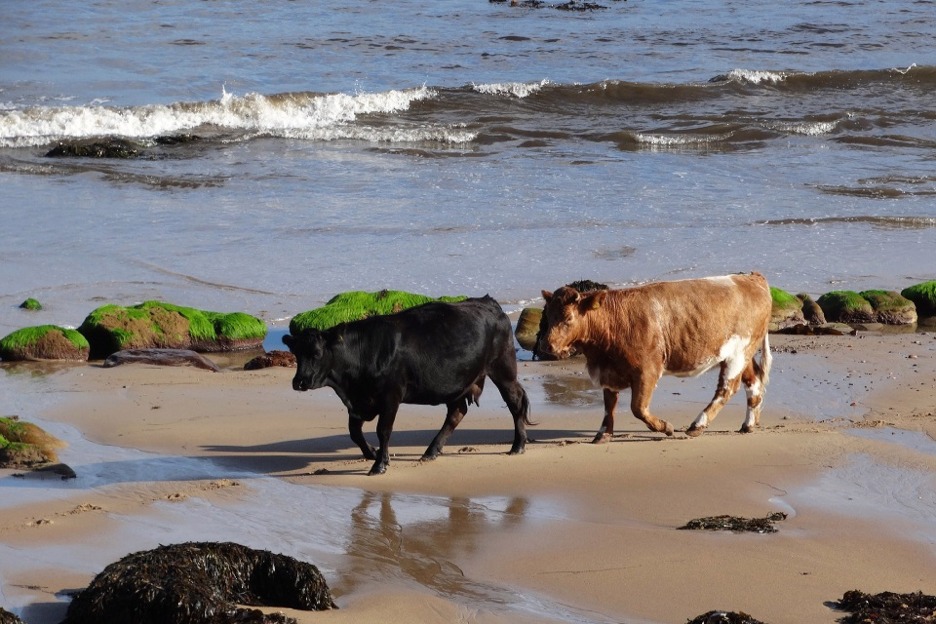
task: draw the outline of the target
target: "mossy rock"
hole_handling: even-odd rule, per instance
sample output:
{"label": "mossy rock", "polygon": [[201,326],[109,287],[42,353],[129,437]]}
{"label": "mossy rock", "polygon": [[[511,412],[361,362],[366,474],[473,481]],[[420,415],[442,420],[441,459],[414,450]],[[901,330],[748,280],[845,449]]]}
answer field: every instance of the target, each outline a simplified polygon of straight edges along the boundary
{"label": "mossy rock", "polygon": [[820,297],[817,302],[824,312],[826,319],[832,322],[853,323],[866,323],[875,322],[876,318],[872,304],[855,291],[842,290],[828,292]]}
{"label": "mossy rock", "polygon": [[46,360],[65,360],[86,361],[89,357],[90,346],[88,340],[78,331],[53,325],[43,325],[20,329],[6,336],[0,342],[0,357],[3,361]]}
{"label": "mossy rock", "polygon": [[369,317],[390,314],[432,301],[455,302],[465,300],[466,296],[446,296],[435,298],[425,295],[392,290],[383,290],[378,292],[350,291],[336,295],[323,306],[297,314],[290,322],[290,333],[295,334],[308,329],[325,330],[341,323],[354,321]]}
{"label": "mossy rock", "polygon": [[267,331],[266,324],[262,320],[241,312],[225,313],[207,311],[156,301],[148,301],[131,307],[109,304],[92,311],[78,329],[88,340],[91,346],[90,359],[103,359],[120,350],[155,348],[186,349],[202,352],[216,352],[260,348]]}
{"label": "mossy rock", "polygon": [[919,317],[936,317],[936,280],[933,280],[908,287],[901,291],[901,295],[915,304],[916,310]]}
{"label": "mossy rock", "polygon": [[812,326],[818,326],[825,325],[827,321],[823,312],[819,304],[806,293],[800,293],[795,296],[801,301],[802,307],[801,307],[804,319],[806,323]]}
{"label": "mossy rock", "polygon": [[41,303],[37,300],[33,298],[28,298],[18,306],[22,309],[30,311],[38,311],[42,309]]}
{"label": "mossy rock", "polygon": [[20,420],[15,417],[0,417],[0,467],[5,469],[30,467],[58,461],[56,450],[63,447],[64,443],[50,435],[34,424]]}
{"label": "mossy rock", "polygon": [[875,313],[877,322],[888,325],[911,325],[916,323],[918,319],[915,304],[895,291],[875,290],[868,290],[858,293],[870,303]]}
{"label": "mossy rock", "polygon": [[769,331],[775,332],[791,326],[805,323],[802,310],[802,302],[795,296],[779,288],[774,287],[770,287],[772,302],[771,320],[769,324]]}
{"label": "mossy rock", "polygon": [[522,348],[528,351],[534,351],[538,335],[543,314],[543,308],[524,308],[521,312],[516,326],[515,333],[518,342]]}

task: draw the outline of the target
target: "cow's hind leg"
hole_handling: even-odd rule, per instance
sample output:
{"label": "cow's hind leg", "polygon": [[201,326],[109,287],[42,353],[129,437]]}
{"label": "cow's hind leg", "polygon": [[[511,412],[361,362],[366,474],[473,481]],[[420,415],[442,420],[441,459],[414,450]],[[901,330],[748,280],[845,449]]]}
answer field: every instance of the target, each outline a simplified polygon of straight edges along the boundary
{"label": "cow's hind leg", "polygon": [[493,380],[507,406],[513,418],[514,424],[514,436],[511,448],[508,454],[515,455],[524,453],[527,440],[526,426],[533,424],[529,419],[530,403],[527,395],[521,384],[515,378],[511,381]]}
{"label": "cow's hind leg", "polygon": [[714,397],[696,418],[685,432],[691,437],[696,437],[702,434],[707,427],[724,406],[739,389],[741,382],[741,372],[738,368],[736,361],[727,360],[721,364],[718,383]]}
{"label": "cow's hind leg", "polygon": [[372,460],[376,460],[376,451],[366,440],[363,433],[363,419],[349,414],[348,426],[351,439],[361,449],[365,459]]}
{"label": "cow's hind leg", "polygon": [[397,403],[385,408],[379,415],[377,425],[377,433],[380,447],[377,451],[377,457],[368,475],[376,475],[385,473],[389,464],[389,441],[399,404]]}
{"label": "cow's hind leg", "polygon": [[[447,404],[448,411],[442,427],[424,453],[420,461],[427,461],[436,459],[438,455],[442,453],[442,450],[449,437],[467,412],[468,406],[468,399],[464,397],[456,401]],[[473,401],[477,401],[477,397],[474,397]]]}
{"label": "cow's hind leg", "polygon": [[631,408],[634,415],[645,423],[649,430],[665,433],[668,437],[674,435],[674,429],[672,424],[656,417],[650,413],[649,406],[653,392],[660,375],[654,375],[645,371],[632,386]]}
{"label": "cow's hind leg", "polygon": [[745,419],[739,431],[741,433],[750,433],[754,427],[759,425],[760,421],[760,415],[765,391],[765,387],[762,381],[761,367],[752,359],[742,376],[742,382],[744,383],[747,396],[747,409]]}

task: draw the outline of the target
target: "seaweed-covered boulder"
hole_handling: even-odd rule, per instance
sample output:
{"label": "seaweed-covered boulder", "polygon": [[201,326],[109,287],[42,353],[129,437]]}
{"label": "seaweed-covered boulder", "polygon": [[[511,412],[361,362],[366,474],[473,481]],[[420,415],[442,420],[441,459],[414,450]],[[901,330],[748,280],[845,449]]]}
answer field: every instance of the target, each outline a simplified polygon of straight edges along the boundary
{"label": "seaweed-covered boulder", "polygon": [[42,309],[41,303],[37,300],[33,298],[28,298],[22,302],[19,307],[22,309],[30,311],[38,311]]}
{"label": "seaweed-covered boulder", "polygon": [[523,349],[530,351],[535,349],[543,312],[543,308],[524,308],[521,312],[516,325],[515,334],[518,342]]}
{"label": "seaweed-covered boulder", "polygon": [[85,361],[89,358],[90,346],[88,340],[78,331],[53,325],[43,325],[24,328],[13,332],[0,340],[0,360],[7,361],[40,360],[66,360]]}
{"label": "seaweed-covered boulder", "polygon": [[102,622],[133,622],[137,624],[206,624],[292,622],[297,620],[279,615],[267,616],[258,610],[240,606],[267,606],[306,610],[325,610],[337,608],[324,578],[315,566],[287,556],[228,542],[190,542],[164,546],[131,554],[108,566],[96,576],[88,587],[77,594],[69,606],[64,624],[98,624]]}
{"label": "seaweed-covered boulder", "polygon": [[936,280],[933,280],[908,287],[902,290],[900,294],[907,299],[914,302],[918,316],[922,318],[936,317]]}
{"label": "seaweed-covered boulder", "polygon": [[870,303],[856,291],[842,290],[824,293],[817,301],[829,321],[847,323],[867,323],[876,322],[875,313]]}
{"label": "seaweed-covered boulder", "polygon": [[9,417],[0,417],[0,468],[27,468],[57,462],[57,449],[64,446],[63,442],[52,436],[36,425],[19,419],[16,415]]}
{"label": "seaweed-covered boulder", "polygon": [[338,294],[321,307],[300,313],[291,319],[289,328],[291,334],[296,334],[308,329],[324,330],[341,323],[358,320],[369,317],[389,314],[432,301],[457,302],[465,299],[465,296],[445,296],[438,298],[401,291],[384,290],[375,292],[353,291]]}
{"label": "seaweed-covered boulder", "polygon": [[218,352],[260,348],[268,328],[262,320],[241,312],[225,313],[207,311],[156,301],[148,301],[135,306],[127,307],[111,304],[100,307],[90,313],[78,329],[89,341],[91,359],[103,359],[120,350],[153,348],[189,349],[200,352]]}
{"label": "seaweed-covered boulder", "polygon": [[827,321],[821,307],[808,293],[800,293],[795,296],[801,301],[802,305],[801,309],[804,320],[808,325],[813,326],[825,325]]}
{"label": "seaweed-covered boulder", "polygon": [[26,624],[19,617],[1,607],[0,608],[0,624]]}
{"label": "seaweed-covered boulder", "polygon": [[888,325],[911,325],[916,323],[918,319],[916,308],[913,302],[894,291],[876,290],[867,290],[859,293],[863,298],[869,302],[874,312],[876,322]]}
{"label": "seaweed-covered boulder", "polygon": [[802,309],[803,305],[800,299],[786,291],[775,287],[770,287],[772,302],[771,318],[768,328],[770,332],[776,332],[785,328],[796,325],[805,323]]}
{"label": "seaweed-covered boulder", "polygon": [[280,367],[295,368],[297,365],[296,356],[289,351],[277,350],[271,350],[248,361],[244,366],[244,370],[258,370],[271,367]]}

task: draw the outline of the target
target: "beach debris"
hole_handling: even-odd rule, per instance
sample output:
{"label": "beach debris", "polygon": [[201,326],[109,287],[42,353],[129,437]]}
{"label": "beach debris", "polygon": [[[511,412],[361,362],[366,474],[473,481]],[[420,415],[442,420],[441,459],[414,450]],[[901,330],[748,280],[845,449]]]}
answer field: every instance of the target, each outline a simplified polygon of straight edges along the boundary
{"label": "beach debris", "polygon": [[77,361],[86,361],[89,356],[90,346],[86,338],[76,330],[53,325],[43,325],[19,329],[0,339],[0,358],[4,361],[72,360]]}
{"label": "beach debris", "polygon": [[780,512],[773,512],[762,518],[751,519],[727,515],[705,517],[691,520],[685,525],[677,528],[681,530],[704,530],[742,532],[771,533],[778,532],[773,523],[787,519],[787,514]]}
{"label": "beach debris", "polygon": [[863,624],[872,622],[876,624],[925,624],[936,622],[936,596],[926,595],[921,592],[900,594],[891,592],[884,592],[873,595],[850,589],[835,606],[840,610],[847,611],[852,614],[838,621],[844,624]]}
{"label": "beach debris", "polygon": [[194,351],[185,349],[153,348],[127,349],[116,352],[108,356],[103,363],[104,369],[124,364],[136,363],[169,366],[191,366],[215,372],[220,372],[220,367],[208,358]]}
{"label": "beach debris", "polygon": [[140,624],[203,624],[249,623],[268,624],[275,622],[295,624],[296,619],[279,614],[265,614],[250,606],[266,606],[317,611],[337,608],[324,578],[315,566],[290,557],[229,542],[190,542],[161,546],[152,550],[133,553],[108,566],[96,576],[87,588],[78,592],[70,604],[63,624],[95,624],[101,622],[134,622]]}
{"label": "beach debris", "polygon": [[65,443],[52,436],[36,425],[29,422],[20,420],[18,416],[0,417],[0,468],[30,468],[49,465],[57,461],[57,449],[64,447]]}
{"label": "beach debris", "polygon": [[77,329],[90,343],[90,359],[103,359],[120,350],[158,348],[189,349],[199,352],[215,352],[236,351],[260,348],[267,331],[266,324],[260,319],[242,312],[223,313],[196,309],[158,301],[147,301],[134,306],[126,307],[113,304],[104,305],[92,311]]}
{"label": "beach debris", "polygon": [[280,350],[272,350],[253,358],[244,364],[244,370],[257,370],[277,366],[281,367],[296,368],[296,358],[291,352]]}
{"label": "beach debris", "polygon": [[26,624],[19,617],[1,607],[0,608],[0,624]]}
{"label": "beach debris", "polygon": [[715,611],[713,610],[689,620],[686,624],[764,624],[764,623],[743,612],[737,612]]}

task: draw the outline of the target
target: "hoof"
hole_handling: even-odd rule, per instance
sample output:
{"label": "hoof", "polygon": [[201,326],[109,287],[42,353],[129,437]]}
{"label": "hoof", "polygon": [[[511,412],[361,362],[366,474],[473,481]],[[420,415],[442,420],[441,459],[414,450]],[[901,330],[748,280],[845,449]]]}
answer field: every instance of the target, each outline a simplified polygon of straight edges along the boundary
{"label": "hoof", "polygon": [[738,432],[744,434],[753,432],[753,428],[749,425],[742,425]]}
{"label": "hoof", "polygon": [[692,425],[686,430],[686,434],[690,437],[697,437],[703,434],[706,427],[702,426],[696,427],[698,426]]}
{"label": "hoof", "polygon": [[508,453],[508,455],[521,455],[525,453],[525,449],[524,447],[520,447],[518,448],[511,448],[511,449]]}
{"label": "hoof", "polygon": [[367,476],[381,475],[385,473],[387,469],[387,465],[378,462],[373,465]]}
{"label": "hoof", "polygon": [[663,431],[667,437],[672,437],[674,434],[674,428],[672,424],[668,422],[665,422],[665,426]]}
{"label": "hoof", "polygon": [[419,462],[427,462],[435,460],[438,456],[437,454],[425,454],[420,458]]}
{"label": "hoof", "polygon": [[613,434],[602,431],[599,431],[596,435],[592,441],[593,444],[601,444],[608,443],[613,439]]}

